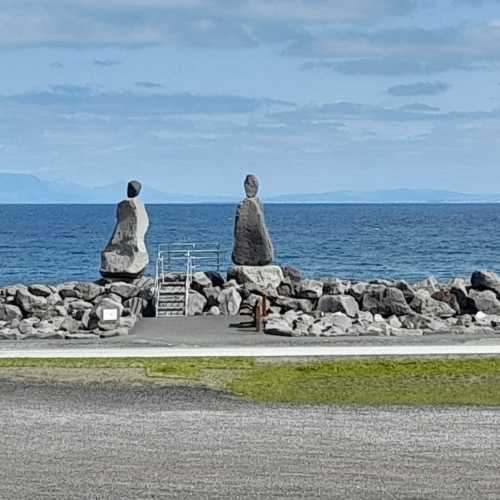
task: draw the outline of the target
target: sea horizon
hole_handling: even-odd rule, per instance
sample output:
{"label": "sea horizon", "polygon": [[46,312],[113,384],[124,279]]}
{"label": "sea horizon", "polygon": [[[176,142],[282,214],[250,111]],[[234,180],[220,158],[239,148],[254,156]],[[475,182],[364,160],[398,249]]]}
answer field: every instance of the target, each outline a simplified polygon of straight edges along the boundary
{"label": "sea horizon", "polygon": [[[500,265],[495,235],[500,223],[500,204],[493,203],[449,204],[404,203],[398,204],[303,204],[265,203],[266,220],[276,251],[277,265],[290,265],[300,270],[305,278],[334,277],[358,281],[382,278],[416,282],[431,276],[444,280],[459,276],[468,277],[478,269],[498,269]],[[116,220],[116,204],[0,204],[0,217],[5,221],[3,232],[0,236],[0,258],[4,267],[0,277],[0,285],[37,282],[50,283],[74,280],[94,281],[99,278],[100,254],[111,236]],[[231,256],[236,203],[202,204],[188,203],[184,204],[147,204],[150,218],[150,227],[146,237],[151,262],[146,273],[153,275],[158,244],[193,241],[219,243],[225,254],[222,272],[231,266]]]}

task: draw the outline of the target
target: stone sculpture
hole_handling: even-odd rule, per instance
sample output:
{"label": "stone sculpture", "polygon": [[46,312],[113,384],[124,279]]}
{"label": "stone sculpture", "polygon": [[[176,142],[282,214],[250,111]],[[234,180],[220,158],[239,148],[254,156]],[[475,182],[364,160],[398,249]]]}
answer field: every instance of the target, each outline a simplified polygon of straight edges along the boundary
{"label": "stone sculpture", "polygon": [[141,190],[141,183],[137,181],[130,181],[127,190],[128,198],[119,203],[117,209],[117,222],[112,237],[101,255],[101,275],[106,278],[119,279],[134,279],[142,276],[149,262],[149,258],[145,242],[145,236],[149,226],[149,218],[143,202],[138,196]]}
{"label": "stone sculpture", "polygon": [[240,204],[237,210],[234,234],[235,239],[232,257],[234,263],[241,266],[265,266],[272,263],[274,256],[274,251],[273,246],[265,221],[264,211],[261,201],[257,196],[259,187],[259,180],[253,175],[248,175],[245,180],[244,187],[245,187],[246,197]]}

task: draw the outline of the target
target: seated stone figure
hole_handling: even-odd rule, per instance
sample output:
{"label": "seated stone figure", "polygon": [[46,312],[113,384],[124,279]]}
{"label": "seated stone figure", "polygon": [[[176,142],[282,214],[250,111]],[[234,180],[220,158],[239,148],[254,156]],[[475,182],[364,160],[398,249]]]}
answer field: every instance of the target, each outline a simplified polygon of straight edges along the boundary
{"label": "seated stone figure", "polygon": [[112,237],[101,255],[101,275],[106,278],[127,279],[133,279],[142,276],[149,262],[149,258],[145,242],[145,236],[149,226],[149,218],[143,202],[138,196],[142,187],[139,181],[131,181],[128,185],[127,192],[128,198],[119,203],[117,209],[117,222]]}
{"label": "seated stone figure", "polygon": [[234,238],[235,238],[232,256],[233,262],[238,265],[247,266],[263,266],[271,264],[274,258],[274,251],[272,242],[266,225],[263,206],[260,200],[257,196],[259,187],[259,180],[253,175],[248,175],[245,180],[244,186],[246,194],[246,198],[242,201],[238,207],[235,221]]}

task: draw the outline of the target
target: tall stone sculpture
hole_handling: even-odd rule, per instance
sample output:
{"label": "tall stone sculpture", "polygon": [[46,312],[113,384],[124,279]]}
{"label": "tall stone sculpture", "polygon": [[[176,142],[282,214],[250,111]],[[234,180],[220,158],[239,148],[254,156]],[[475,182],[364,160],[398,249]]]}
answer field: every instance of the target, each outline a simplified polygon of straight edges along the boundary
{"label": "tall stone sculpture", "polygon": [[101,275],[106,278],[125,279],[135,279],[143,274],[149,262],[149,258],[145,242],[145,236],[149,226],[149,218],[143,202],[138,196],[142,187],[140,182],[132,181],[128,183],[127,192],[128,198],[119,203],[117,209],[117,222],[112,237],[101,255]]}
{"label": "tall stone sculpture", "polygon": [[234,234],[235,239],[232,257],[234,263],[241,266],[265,266],[271,264],[274,258],[274,251],[272,242],[265,222],[265,218],[262,203],[257,196],[259,187],[259,180],[253,175],[248,175],[245,180],[244,187],[245,187],[246,197],[240,204],[237,210]]}

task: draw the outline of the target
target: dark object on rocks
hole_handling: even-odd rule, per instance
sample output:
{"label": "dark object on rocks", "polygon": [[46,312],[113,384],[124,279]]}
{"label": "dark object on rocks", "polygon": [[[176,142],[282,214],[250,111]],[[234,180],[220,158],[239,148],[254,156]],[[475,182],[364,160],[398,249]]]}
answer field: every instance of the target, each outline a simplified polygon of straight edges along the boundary
{"label": "dark object on rocks", "polygon": [[138,196],[139,195],[142,188],[142,184],[138,181],[137,180],[133,180],[128,183],[127,192],[127,196],[130,198],[134,198]]}
{"label": "dark object on rocks", "polygon": [[115,279],[133,279],[142,276],[149,262],[149,258],[144,239],[149,226],[149,218],[143,202],[138,198],[130,198],[119,203],[117,211],[117,222],[111,239],[101,255],[101,273],[103,277]]}
{"label": "dark object on rocks", "polygon": [[237,210],[234,233],[235,242],[232,257],[233,262],[238,265],[257,266],[262,266],[271,264],[274,258],[274,249],[272,243],[265,221],[264,211],[260,199],[256,197],[258,190],[258,180],[253,176],[247,176],[245,183],[245,190],[247,194],[247,198],[241,202]]}
{"label": "dark object on rocks", "polygon": [[225,282],[224,278],[220,275],[220,273],[213,271],[206,271],[205,274],[210,280],[212,284],[212,286],[217,287],[221,287],[223,286]]}

